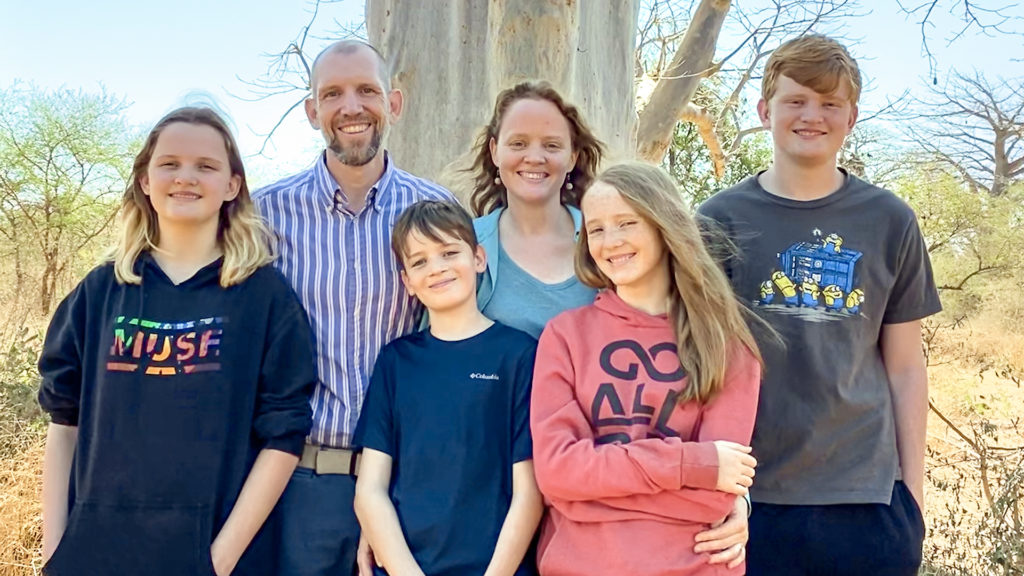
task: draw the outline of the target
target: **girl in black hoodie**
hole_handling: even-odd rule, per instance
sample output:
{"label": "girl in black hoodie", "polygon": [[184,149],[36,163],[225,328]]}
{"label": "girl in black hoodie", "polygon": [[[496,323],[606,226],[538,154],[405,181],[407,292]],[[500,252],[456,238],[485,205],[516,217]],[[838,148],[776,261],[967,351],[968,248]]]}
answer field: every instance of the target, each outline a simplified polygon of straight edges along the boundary
{"label": "girl in black hoodie", "polygon": [[91,271],[57,308],[48,330],[39,366],[42,379],[39,402],[50,415],[43,479],[45,575],[183,575],[272,574],[273,560],[261,528],[293,471],[311,422],[308,395],[315,378],[309,325],[291,288],[272,267],[267,234],[251,204],[238,147],[222,119],[209,108],[182,108],[169,113],[153,128],[136,160],[120,209],[121,236],[110,261]]}

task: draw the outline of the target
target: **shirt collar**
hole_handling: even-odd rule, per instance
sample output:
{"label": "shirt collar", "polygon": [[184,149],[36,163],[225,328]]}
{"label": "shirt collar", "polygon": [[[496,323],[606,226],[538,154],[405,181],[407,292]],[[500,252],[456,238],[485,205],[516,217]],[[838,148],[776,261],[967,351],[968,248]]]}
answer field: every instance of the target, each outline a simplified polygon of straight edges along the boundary
{"label": "shirt collar", "polygon": [[[323,202],[326,208],[332,209],[336,206],[335,198],[345,199],[344,192],[328,169],[325,149],[313,168],[315,187],[315,193]],[[384,171],[378,181],[373,185],[368,193],[366,205],[372,206],[374,210],[379,212],[390,202],[392,194],[388,193],[395,173],[395,169],[386,150],[384,150]]]}

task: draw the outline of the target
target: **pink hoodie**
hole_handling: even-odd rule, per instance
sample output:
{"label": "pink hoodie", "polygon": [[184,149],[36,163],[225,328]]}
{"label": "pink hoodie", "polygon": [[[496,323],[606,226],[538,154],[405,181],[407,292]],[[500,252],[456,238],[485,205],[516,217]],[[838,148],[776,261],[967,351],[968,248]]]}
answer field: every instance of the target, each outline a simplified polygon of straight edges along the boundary
{"label": "pink hoodie", "polygon": [[726,440],[749,445],[755,416],[761,368],[749,350],[740,345],[733,346],[724,389],[707,405],[690,402],[678,407],[674,398],[688,383],[676,356],[675,334],[666,315],[652,316],[627,305],[611,290],[602,291],[592,305],[562,313],[549,323],[540,338],[535,367],[531,413],[535,470],[539,486],[550,508],[541,528],[537,562],[543,576],[577,575],[691,575],[744,574],[744,565],[729,571],[724,565],[707,565],[705,556],[693,554],[694,535],[726,517],[737,496],[715,490],[718,470],[717,454],[711,440]]}

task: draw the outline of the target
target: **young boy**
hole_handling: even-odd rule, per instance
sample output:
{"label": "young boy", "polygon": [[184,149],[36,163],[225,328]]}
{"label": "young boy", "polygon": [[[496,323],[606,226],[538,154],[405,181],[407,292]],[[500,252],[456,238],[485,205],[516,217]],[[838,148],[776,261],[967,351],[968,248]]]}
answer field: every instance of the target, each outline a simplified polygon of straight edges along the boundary
{"label": "young boy", "polygon": [[470,216],[457,204],[425,200],[405,210],[394,227],[391,245],[402,266],[401,277],[406,289],[424,304],[430,319],[430,329],[400,338],[385,347],[378,356],[354,441],[364,449],[356,487],[355,510],[377,564],[393,575],[533,575],[533,558],[525,558],[544,506],[534,478],[528,413],[536,342],[531,336],[487,319],[478,310],[476,300],[477,274],[484,271],[487,257],[477,242]]}
{"label": "young boy", "polygon": [[774,140],[773,164],[767,170],[707,200],[698,213],[717,222],[739,250],[725,265],[737,295],[776,331],[782,342],[765,337],[759,342],[766,365],[752,445],[760,466],[752,489],[748,575],[914,575],[920,562],[924,532],[922,513],[927,387],[919,320],[941,310],[927,252],[912,210],[892,193],[869,184],[837,167],[837,154],[855,123],[861,82],[858,66],[843,46],[828,37],[813,35],[790,40],[775,51],[766,65],[758,114]]}

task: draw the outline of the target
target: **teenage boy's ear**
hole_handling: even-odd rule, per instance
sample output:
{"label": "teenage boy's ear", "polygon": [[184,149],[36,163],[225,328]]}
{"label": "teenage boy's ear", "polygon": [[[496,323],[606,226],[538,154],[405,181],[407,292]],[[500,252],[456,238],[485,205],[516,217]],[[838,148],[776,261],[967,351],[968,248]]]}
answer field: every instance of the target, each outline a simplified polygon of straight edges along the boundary
{"label": "teenage boy's ear", "polygon": [[854,104],[851,107],[851,112],[850,117],[847,128],[847,134],[851,133],[855,125],[858,118],[859,113],[859,109],[858,105]]}
{"label": "teenage boy's ear", "polygon": [[770,130],[771,126],[767,101],[761,97],[757,104],[757,112],[763,128]]}

